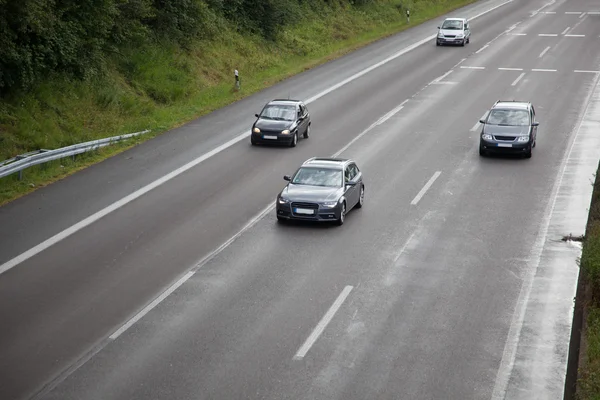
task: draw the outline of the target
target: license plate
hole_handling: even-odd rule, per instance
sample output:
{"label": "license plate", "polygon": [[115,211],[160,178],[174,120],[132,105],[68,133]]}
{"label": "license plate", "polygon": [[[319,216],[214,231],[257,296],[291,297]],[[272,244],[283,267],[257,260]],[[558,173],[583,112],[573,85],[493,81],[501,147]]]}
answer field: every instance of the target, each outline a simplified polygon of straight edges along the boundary
{"label": "license plate", "polygon": [[312,215],[314,214],[314,210],[310,209],[296,208],[295,211],[295,213],[299,214]]}
{"label": "license plate", "polygon": [[262,137],[265,139],[270,139],[277,140],[277,136],[265,135]]}
{"label": "license plate", "polygon": [[504,147],[511,148],[512,146],[512,144],[498,143],[498,145],[496,146],[500,147]]}

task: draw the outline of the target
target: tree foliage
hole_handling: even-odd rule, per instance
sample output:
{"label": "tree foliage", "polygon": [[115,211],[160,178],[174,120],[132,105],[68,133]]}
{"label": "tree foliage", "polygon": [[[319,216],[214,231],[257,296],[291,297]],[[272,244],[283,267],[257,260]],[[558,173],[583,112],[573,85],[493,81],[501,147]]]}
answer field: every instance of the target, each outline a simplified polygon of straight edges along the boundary
{"label": "tree foliage", "polygon": [[[268,39],[274,39],[282,26],[301,22],[303,6],[314,8],[331,4],[332,0],[0,0],[0,96],[16,89],[28,89],[52,73],[62,74],[75,79],[85,79],[101,72],[107,59],[121,47],[138,45],[157,40],[167,40],[185,48],[195,39],[208,39],[216,32],[219,18],[231,21],[242,31],[261,35]],[[335,0],[349,4],[362,3],[369,0]]]}

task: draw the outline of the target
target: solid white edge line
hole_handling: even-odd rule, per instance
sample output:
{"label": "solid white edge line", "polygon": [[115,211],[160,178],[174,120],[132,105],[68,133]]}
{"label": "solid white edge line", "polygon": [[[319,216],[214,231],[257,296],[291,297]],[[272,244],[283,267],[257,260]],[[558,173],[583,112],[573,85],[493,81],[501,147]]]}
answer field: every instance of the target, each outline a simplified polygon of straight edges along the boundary
{"label": "solid white edge line", "polygon": [[411,205],[415,205],[420,201],[427,191],[433,184],[441,174],[441,171],[436,171],[434,174],[425,185],[421,190],[410,203]]}
{"label": "solid white edge line", "polygon": [[[232,146],[251,135],[249,130],[243,133],[168,174],[160,178],[112,204],[53,236],[10,260],[0,265],[0,274],[5,272],[89,225],[147,193],[166,182],[189,170],[197,165]],[[305,105],[311,103],[335,90],[398,57],[422,45],[435,38],[437,35],[432,35],[409,46],[390,57],[367,68],[335,85],[304,101]],[[476,19],[514,1],[515,0],[507,0],[470,18],[470,20]]]}
{"label": "solid white edge line", "polygon": [[378,120],[375,124],[377,126],[382,124],[392,117],[404,108],[404,106],[403,105],[399,105],[394,109],[389,112]]}
{"label": "solid white edge line", "polygon": [[299,349],[294,357],[294,360],[299,360],[303,358],[314,344],[332,319],[354,287],[349,285],[344,288],[335,301],[319,322],[310,335]]}
{"label": "solid white edge line", "polygon": [[541,58],[549,51],[551,47],[549,46],[548,46],[540,53],[539,58]]}
{"label": "solid white edge line", "polygon": [[510,377],[514,364],[520,336],[526,311],[527,305],[534,279],[538,271],[545,243],[561,185],[565,174],[566,168],[578,137],[593,95],[598,86],[600,76],[597,76],[587,96],[584,109],[580,116],[574,136],[568,151],[561,161],[562,165],[558,177],[552,190],[551,200],[547,203],[542,224],[536,238],[533,248],[534,255],[533,270],[525,276],[513,314],[509,330],[505,344],[499,368],[498,368],[491,398],[493,400],[504,400]]}
{"label": "solid white edge line", "polygon": [[453,70],[451,69],[441,76],[440,76],[432,81],[431,83],[437,83],[441,81],[453,72]]}
{"label": "solid white edge line", "polygon": [[515,79],[511,85],[512,86],[516,86],[519,82],[525,75],[526,73],[524,72],[522,73]]}
{"label": "solid white edge line", "polygon": [[564,35],[572,28],[568,27],[560,34]]}
{"label": "solid white edge line", "polygon": [[416,230],[412,232],[412,233],[401,248],[400,250],[394,259],[394,263],[396,263],[403,254],[415,235],[417,231]]}
{"label": "solid white edge line", "polygon": [[580,19],[584,17],[586,14],[584,11],[579,17]]}

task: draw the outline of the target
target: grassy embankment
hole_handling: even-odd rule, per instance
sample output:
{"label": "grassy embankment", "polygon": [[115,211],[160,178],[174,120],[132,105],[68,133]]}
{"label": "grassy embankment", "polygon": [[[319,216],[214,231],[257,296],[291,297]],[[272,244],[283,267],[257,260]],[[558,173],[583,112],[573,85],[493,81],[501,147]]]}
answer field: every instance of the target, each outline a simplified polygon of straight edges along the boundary
{"label": "grassy embankment", "polygon": [[582,340],[582,356],[579,361],[579,379],[577,383],[577,390],[576,397],[581,400],[600,400],[600,188],[599,169],[596,176],[585,237],[583,243],[583,249],[580,263],[583,288],[580,292],[584,294],[583,302],[584,314],[584,330]]}
{"label": "grassy embankment", "polygon": [[[24,93],[15,93],[0,99],[0,160],[40,148],[51,149],[89,140],[150,129],[153,133],[77,157],[75,161],[69,158],[24,170],[24,180],[18,181],[17,174],[0,180],[0,205],[126,149],[140,142],[242,98],[295,74],[335,58],[364,45],[409,27],[404,14],[407,6],[411,12],[410,27],[475,1],[471,0],[381,0],[357,7],[339,1],[316,11],[307,7],[303,11],[304,18],[297,24],[279,29],[275,40],[266,40],[260,35],[241,32],[225,17],[214,20],[216,33],[208,40],[196,39],[186,51],[177,45],[156,42],[133,48],[122,46],[108,59],[108,71],[100,77],[84,81],[67,78],[63,75],[49,77]],[[236,66],[240,72],[242,91],[233,92],[232,73]]]}

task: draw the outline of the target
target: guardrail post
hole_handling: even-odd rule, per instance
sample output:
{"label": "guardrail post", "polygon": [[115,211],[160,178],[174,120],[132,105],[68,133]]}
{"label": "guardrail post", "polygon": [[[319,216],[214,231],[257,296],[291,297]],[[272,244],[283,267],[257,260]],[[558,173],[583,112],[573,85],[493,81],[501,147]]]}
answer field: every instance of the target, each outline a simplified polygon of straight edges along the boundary
{"label": "guardrail post", "polygon": [[18,178],[20,182],[22,180],[23,172],[23,170],[19,170],[19,178]]}

